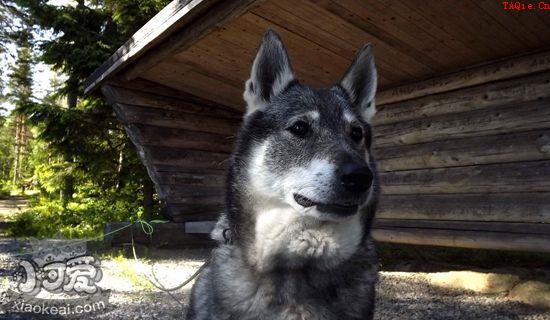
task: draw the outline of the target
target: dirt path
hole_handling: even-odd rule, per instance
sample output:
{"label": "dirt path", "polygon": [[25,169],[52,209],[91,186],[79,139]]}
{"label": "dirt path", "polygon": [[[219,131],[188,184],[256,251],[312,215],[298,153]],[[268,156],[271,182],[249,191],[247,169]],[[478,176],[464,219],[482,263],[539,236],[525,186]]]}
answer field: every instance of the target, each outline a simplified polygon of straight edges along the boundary
{"label": "dirt path", "polygon": [[[167,288],[176,285],[192,274],[208,256],[208,250],[155,250],[148,260],[136,260],[120,257],[106,256],[102,258],[101,265],[103,277],[99,284],[102,288],[111,290],[108,309],[91,314],[78,316],[82,319],[182,319],[185,311],[190,285],[174,293],[175,300],[165,293],[152,286],[147,279],[150,275],[153,266],[159,279]],[[535,320],[550,319],[550,312],[536,309],[524,304],[510,300],[505,292],[488,294],[436,286],[428,280],[430,274],[422,272],[381,272],[377,290],[376,320],[405,319],[432,319],[437,320],[462,319]],[[0,249],[5,257],[19,248],[25,243],[15,243],[12,239],[0,239]],[[26,315],[11,315],[4,315],[4,319],[31,319]],[[64,319],[50,316],[40,317],[33,316],[32,319]]]}
{"label": "dirt path", "polygon": [[10,196],[12,197],[0,198],[0,222],[8,221],[13,219],[13,217],[26,208],[29,202],[23,197],[17,196]]}

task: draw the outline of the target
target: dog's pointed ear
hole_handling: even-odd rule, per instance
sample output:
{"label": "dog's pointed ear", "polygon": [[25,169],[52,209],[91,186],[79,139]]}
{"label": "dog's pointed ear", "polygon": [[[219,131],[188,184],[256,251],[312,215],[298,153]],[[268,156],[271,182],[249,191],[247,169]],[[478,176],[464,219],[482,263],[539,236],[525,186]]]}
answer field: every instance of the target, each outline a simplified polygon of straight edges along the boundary
{"label": "dog's pointed ear", "polygon": [[374,99],[377,87],[377,75],[372,47],[372,44],[365,44],[362,48],[353,62],[346,72],[339,85],[345,90],[354,106],[362,116],[366,122],[371,123],[372,118],[376,112],[375,102]]}
{"label": "dog's pointed ear", "polygon": [[265,106],[276,96],[284,90],[295,78],[291,66],[290,61],[283,43],[275,31],[269,29],[264,36],[260,47],[253,63],[250,77],[245,84],[244,99],[247,104],[247,115],[256,110]]}

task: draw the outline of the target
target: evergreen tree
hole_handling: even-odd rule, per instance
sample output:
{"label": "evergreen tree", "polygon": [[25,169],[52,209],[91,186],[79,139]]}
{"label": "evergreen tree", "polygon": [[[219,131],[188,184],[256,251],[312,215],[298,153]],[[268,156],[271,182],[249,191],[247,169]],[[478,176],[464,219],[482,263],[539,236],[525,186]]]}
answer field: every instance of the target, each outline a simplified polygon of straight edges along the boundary
{"label": "evergreen tree", "polygon": [[[150,180],[133,147],[111,109],[103,100],[83,95],[83,81],[130,36],[169,1],[165,0],[107,0],[77,1],[76,6],[52,6],[45,0],[13,0],[31,26],[35,34],[53,34],[55,38],[36,41],[40,60],[50,66],[65,78],[57,90],[41,101],[18,107],[17,111],[27,117],[29,123],[38,129],[38,137],[49,150],[48,158],[53,160],[50,165],[38,164],[35,175],[45,193],[54,196],[56,190],[54,181],[61,182],[61,194],[65,195],[63,203],[65,219],[73,221],[75,225],[83,222],[75,218],[78,214],[66,215],[73,191],[79,194],[78,199],[93,198],[96,203],[118,203],[117,208],[106,210],[97,208],[93,218],[84,214],[85,219],[94,219],[93,228],[101,227],[102,219],[126,220],[135,215],[135,210],[119,208],[131,208],[142,202],[144,206],[140,210],[146,216],[151,216],[153,206],[158,206],[158,202],[151,201],[154,192]],[[35,158],[38,163],[44,159],[43,155]]]}
{"label": "evergreen tree", "polygon": [[[31,65],[32,67],[31,36],[29,30],[20,30],[14,37],[17,48],[17,59],[10,69],[9,82],[8,84],[9,90],[8,98],[12,104],[18,108],[25,108],[31,105],[32,88]],[[25,166],[25,155],[27,154],[29,139],[29,131],[27,127],[25,114],[17,114],[14,118],[13,128],[14,142],[13,170],[12,181],[14,186],[21,182],[23,173],[22,172]]]}

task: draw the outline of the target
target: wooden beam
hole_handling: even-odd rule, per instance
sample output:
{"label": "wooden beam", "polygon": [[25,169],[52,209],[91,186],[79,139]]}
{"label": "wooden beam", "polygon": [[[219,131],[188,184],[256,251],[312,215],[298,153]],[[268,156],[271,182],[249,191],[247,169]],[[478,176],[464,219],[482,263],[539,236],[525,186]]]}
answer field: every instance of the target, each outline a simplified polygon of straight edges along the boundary
{"label": "wooden beam", "polygon": [[536,193],[500,193],[460,194],[420,194],[398,195],[381,195],[376,217],[384,219],[421,219],[440,220],[502,222],[545,223],[550,224],[550,193],[538,192]]}
{"label": "wooden beam", "polygon": [[458,167],[438,169],[428,169],[405,171],[399,171],[379,174],[383,194],[444,194],[477,193],[519,193],[550,192],[550,160],[544,161],[535,161],[485,165]]}
{"label": "wooden beam", "polygon": [[[185,233],[185,223],[178,223],[171,222],[165,223],[153,224],[154,231],[151,236],[144,233],[142,227],[137,223],[118,232],[106,237],[105,241],[114,246],[120,246],[126,244],[131,244],[133,239],[134,243],[145,245],[151,245],[160,248],[175,248],[198,247],[210,247],[216,243],[206,234],[195,234]],[[129,225],[129,222],[113,222],[107,224],[104,230],[105,234],[112,231]]]}
{"label": "wooden beam", "polygon": [[185,222],[185,232],[189,234],[210,234],[214,228],[216,221],[191,221],[189,222]]}
{"label": "wooden beam", "polygon": [[226,23],[239,16],[254,6],[262,2],[261,0],[226,0],[224,1],[218,1],[207,10],[203,10],[201,15],[186,25],[180,32],[174,33],[158,46],[144,54],[136,64],[132,65],[129,69],[124,71],[123,78],[129,80],[137,78],[142,73],[173,54],[187,49],[203,37],[211,32],[216,28],[220,27]]}
{"label": "wooden beam", "polygon": [[380,242],[401,243],[417,245],[422,245],[484,249],[522,251],[541,252],[550,252],[550,235],[543,235],[537,234],[533,235],[525,233],[512,233],[496,232],[476,231],[431,229],[417,228],[395,228],[385,227],[378,229],[373,229],[372,234],[375,240]]}
{"label": "wooden beam", "polygon": [[373,228],[377,229],[390,228],[414,228],[432,230],[432,229],[443,230],[454,230],[490,232],[515,233],[535,235],[543,235],[550,236],[550,223],[524,223],[502,222],[490,222],[468,221],[444,220],[409,219],[392,219],[376,218],[373,224]]}
{"label": "wooden beam", "polygon": [[[123,84],[119,83],[113,84],[113,83],[102,85],[102,92],[108,100],[110,104],[116,103],[121,104],[152,108],[161,111],[175,111],[193,114],[197,114],[230,119],[237,121],[242,120],[242,113],[236,112],[229,107],[182,92],[169,92],[173,90],[168,91],[166,87],[149,81],[135,80]],[[144,85],[155,91],[153,92],[148,92]]]}
{"label": "wooden beam", "polygon": [[496,134],[517,132],[550,128],[550,99],[528,102],[521,104],[515,104],[454,114],[449,114],[385,125],[377,126],[375,132],[375,147],[404,145],[435,141]]}
{"label": "wooden beam", "polygon": [[170,147],[203,151],[209,151],[230,154],[233,149],[234,136],[224,135],[181,129],[141,125],[135,125],[129,124],[129,129],[135,132],[142,145],[147,146],[153,146]]}
{"label": "wooden beam", "polygon": [[123,104],[115,104],[113,108],[119,119],[124,125],[137,124],[169,128],[181,129],[225,135],[235,135],[238,131],[241,123],[235,120],[209,116],[207,115],[198,115],[175,111],[160,111],[157,109],[145,107],[141,107]]}
{"label": "wooden beam", "polygon": [[95,89],[99,84],[127,65],[152,47],[157,44],[175,31],[187,25],[202,12],[212,6],[218,0],[174,0],[158,13],[141,28],[107,60],[89,76],[84,85],[86,94]]}
{"label": "wooden beam", "polygon": [[163,182],[163,183],[175,186],[180,185],[180,186],[197,187],[224,187],[226,183],[226,178],[227,174],[223,172],[207,170],[198,170],[176,171],[161,171],[159,167],[158,172],[159,177]]}
{"label": "wooden beam", "polygon": [[550,52],[545,52],[527,55],[511,59],[501,60],[484,65],[471,67],[464,70],[414,83],[395,87],[379,92],[376,96],[377,103],[381,105],[410,99],[433,94],[449,91],[495,81],[507,79],[535,73],[550,70]]}
{"label": "wooden beam", "polygon": [[143,148],[146,155],[152,165],[174,165],[183,167],[189,169],[208,169],[212,168],[219,169],[224,169],[228,167],[229,155],[224,153],[204,151],[200,151],[185,149],[181,149],[169,147],[157,147],[149,146]]}
{"label": "wooden beam", "polygon": [[[222,212],[224,210],[219,208],[216,210],[206,212],[192,213],[185,213],[180,215],[176,215],[172,216],[174,222],[189,222],[198,221],[213,220],[217,220]],[[175,211],[177,212],[177,207]]]}
{"label": "wooden beam", "polygon": [[516,133],[512,133],[457,139],[453,139],[409,145],[377,148],[373,151],[377,160],[378,171],[384,172],[419,169],[449,167],[525,161],[550,159],[550,129],[539,130]]}
{"label": "wooden beam", "polygon": [[458,113],[499,106],[538,100],[550,97],[550,72],[544,72],[536,75],[529,75],[519,78],[487,84],[483,84],[473,87],[430,95],[399,102],[377,106],[378,110],[376,116],[374,117],[375,125],[381,125],[418,119],[446,114]]}

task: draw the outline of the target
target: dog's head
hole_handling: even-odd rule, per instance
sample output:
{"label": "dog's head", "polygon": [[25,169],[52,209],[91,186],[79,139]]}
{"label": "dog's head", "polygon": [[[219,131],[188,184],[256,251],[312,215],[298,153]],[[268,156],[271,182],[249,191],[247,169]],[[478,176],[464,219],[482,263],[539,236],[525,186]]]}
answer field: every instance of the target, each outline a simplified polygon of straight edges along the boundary
{"label": "dog's head", "polygon": [[[258,224],[262,224],[269,230],[275,229],[272,219],[282,221],[291,216],[286,223],[295,225],[307,220],[325,223],[349,221],[373,200],[376,180],[375,168],[370,152],[372,133],[370,124],[375,112],[374,97],[376,89],[377,77],[371,45],[363,47],[339,83],[329,88],[317,89],[300,84],[293,73],[290,61],[282,41],[274,31],[267,31],[253,64],[250,78],[245,85],[244,98],[247,104],[247,111],[240,134],[230,179],[232,193],[238,193],[241,204],[250,212],[274,212],[256,219],[255,233],[264,232]],[[304,218],[297,223],[296,217]],[[303,230],[309,227],[300,225]]]}
{"label": "dog's head", "polygon": [[315,216],[320,219],[332,220],[353,215],[371,199],[374,176],[370,153],[372,134],[370,123],[375,112],[374,97],[376,89],[376,72],[371,45],[365,45],[338,85],[324,89],[315,89],[299,84],[292,71],[290,62],[283,44],[275,32],[267,31],[254,62],[250,78],[246,83],[244,97],[247,103],[247,123],[257,146],[251,150],[250,182],[255,194],[266,200],[284,202],[305,215]]}

